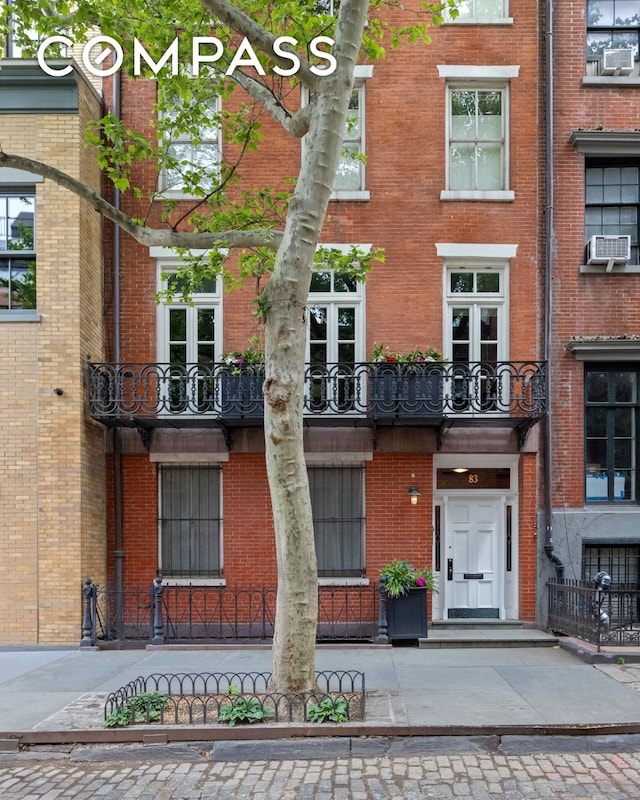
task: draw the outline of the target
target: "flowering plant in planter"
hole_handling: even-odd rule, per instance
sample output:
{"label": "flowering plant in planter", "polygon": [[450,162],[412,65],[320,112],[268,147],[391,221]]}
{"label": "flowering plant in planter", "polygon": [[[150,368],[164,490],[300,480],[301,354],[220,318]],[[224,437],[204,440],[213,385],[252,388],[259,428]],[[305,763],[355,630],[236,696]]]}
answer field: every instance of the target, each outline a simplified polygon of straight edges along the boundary
{"label": "flowering plant in planter", "polygon": [[384,580],[386,592],[390,597],[397,597],[408,593],[409,589],[423,587],[433,592],[437,593],[435,577],[431,568],[418,569],[405,560],[394,559],[380,570],[380,575]]}
{"label": "flowering plant in planter", "polygon": [[375,363],[393,363],[406,364],[436,362],[441,363],[445,360],[441,353],[433,348],[429,347],[423,350],[416,347],[412,350],[406,353],[392,353],[383,343],[375,344],[371,355],[370,362]]}
{"label": "flowering plant in planter", "polygon": [[243,351],[232,351],[222,354],[222,360],[227,366],[231,367],[231,375],[239,375],[245,367],[260,368],[264,366],[265,357],[264,352],[257,337],[253,337],[249,340],[250,344],[249,347]]}

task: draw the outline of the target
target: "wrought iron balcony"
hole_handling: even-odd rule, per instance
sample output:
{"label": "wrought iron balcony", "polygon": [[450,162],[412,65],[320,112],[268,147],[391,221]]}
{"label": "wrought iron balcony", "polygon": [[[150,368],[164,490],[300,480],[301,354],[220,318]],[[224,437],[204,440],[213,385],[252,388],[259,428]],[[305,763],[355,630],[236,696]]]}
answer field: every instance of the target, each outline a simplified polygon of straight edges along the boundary
{"label": "wrought iron balcony", "polygon": [[[546,367],[543,362],[522,362],[426,363],[404,364],[391,363],[311,364],[306,366],[304,412],[307,419],[334,418],[384,424],[438,424],[446,418],[477,420],[487,418],[534,422],[545,413]],[[130,425],[138,423],[174,426],[203,425],[207,419],[227,424],[260,424],[264,408],[262,389],[264,374],[260,368],[248,366],[237,372],[224,363],[171,364],[93,363],[89,365],[89,408],[91,417],[107,425]]]}

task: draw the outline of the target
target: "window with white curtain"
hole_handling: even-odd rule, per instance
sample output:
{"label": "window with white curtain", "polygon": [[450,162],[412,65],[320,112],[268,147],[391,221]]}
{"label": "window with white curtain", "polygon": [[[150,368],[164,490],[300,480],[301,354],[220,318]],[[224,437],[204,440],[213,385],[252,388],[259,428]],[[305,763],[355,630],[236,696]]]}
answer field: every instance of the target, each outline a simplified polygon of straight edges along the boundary
{"label": "window with white curtain", "polygon": [[473,21],[474,23],[491,22],[498,20],[502,20],[508,17],[508,0],[459,0],[456,6],[459,14],[453,19],[445,9],[445,15],[449,21],[460,22],[469,22]]}
{"label": "window with white curtain", "polygon": [[506,189],[506,147],[507,91],[505,87],[487,85],[482,87],[455,85],[449,85],[448,90],[448,187],[449,191],[500,191]]}

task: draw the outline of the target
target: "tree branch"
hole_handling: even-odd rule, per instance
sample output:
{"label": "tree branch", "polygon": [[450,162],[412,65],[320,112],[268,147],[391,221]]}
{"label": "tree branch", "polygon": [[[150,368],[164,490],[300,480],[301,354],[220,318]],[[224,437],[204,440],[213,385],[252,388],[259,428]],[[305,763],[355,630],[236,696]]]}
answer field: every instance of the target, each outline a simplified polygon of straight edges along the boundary
{"label": "tree branch", "polygon": [[204,249],[223,245],[230,248],[266,247],[276,250],[282,238],[282,233],[274,230],[262,229],[239,231],[234,230],[214,232],[186,232],[169,229],[154,229],[141,224],[106,201],[97,193],[81,182],[56,168],[39,161],[17,155],[5,153],[0,146],[0,164],[38,174],[65,188],[87,202],[106,218],[112,221],[141,244],[149,246],[163,246],[177,248],[193,248]]}
{"label": "tree branch", "polygon": [[[240,35],[247,38],[252,44],[276,63],[286,68],[290,68],[291,64],[288,60],[278,56],[273,50],[273,46],[276,39],[274,35],[227,0],[201,0],[202,5],[218,19]],[[311,72],[311,64],[298,53],[296,54],[300,61],[300,66],[295,76],[313,91],[317,86],[318,76]],[[281,49],[289,49],[285,47]]]}
{"label": "tree branch", "polygon": [[308,132],[310,108],[308,105],[293,113],[287,110],[278,100],[268,88],[256,80],[242,72],[233,72],[232,79],[266,110],[269,115],[278,123],[293,137],[301,138]]}

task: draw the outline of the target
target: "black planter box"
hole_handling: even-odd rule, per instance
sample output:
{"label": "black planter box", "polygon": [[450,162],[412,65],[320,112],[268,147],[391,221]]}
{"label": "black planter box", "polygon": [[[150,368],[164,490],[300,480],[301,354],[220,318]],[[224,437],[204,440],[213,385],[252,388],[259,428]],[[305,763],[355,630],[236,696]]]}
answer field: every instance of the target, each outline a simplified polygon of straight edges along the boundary
{"label": "black planter box", "polygon": [[260,369],[244,369],[238,373],[221,372],[221,412],[223,416],[238,418],[261,418],[264,414],[263,384],[265,379],[264,371]]}
{"label": "black planter box", "polygon": [[426,362],[414,365],[396,364],[392,363],[382,364],[372,369],[369,378],[369,400],[372,415],[377,418],[383,418],[419,416],[425,417],[443,414],[443,371],[441,366],[436,363]]}
{"label": "black planter box", "polygon": [[427,587],[417,587],[408,590],[406,594],[395,597],[387,596],[387,608],[388,636],[390,640],[416,640],[420,638],[426,638],[428,634],[427,605]]}

